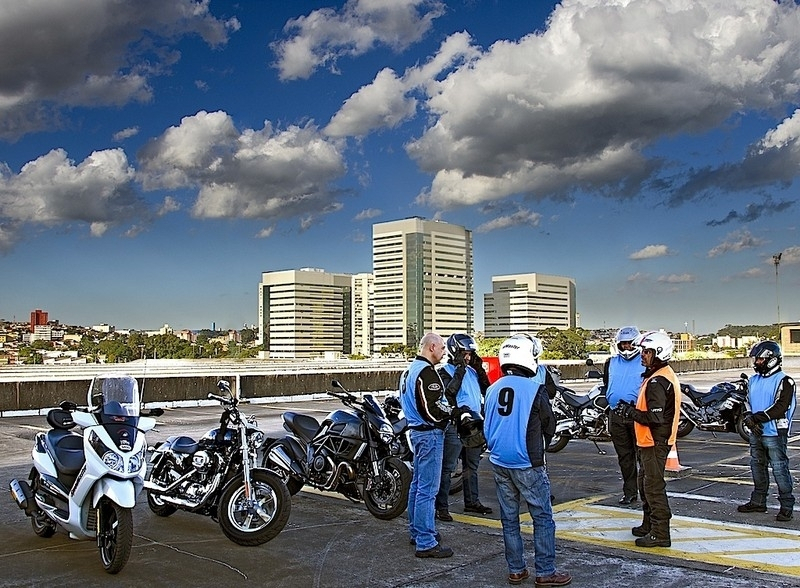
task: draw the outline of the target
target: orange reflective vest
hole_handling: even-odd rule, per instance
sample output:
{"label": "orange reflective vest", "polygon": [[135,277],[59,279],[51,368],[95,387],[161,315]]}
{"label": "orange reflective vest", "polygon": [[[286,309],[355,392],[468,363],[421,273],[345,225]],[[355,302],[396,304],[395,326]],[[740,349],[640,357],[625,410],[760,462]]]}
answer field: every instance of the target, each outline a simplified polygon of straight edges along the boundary
{"label": "orange reflective vest", "polygon": [[[672,447],[675,443],[677,435],[677,431],[680,415],[681,393],[679,381],[671,366],[665,365],[643,380],[639,392],[636,404],[636,408],[641,411],[647,412],[648,408],[646,400],[646,392],[647,386],[650,380],[657,376],[661,376],[669,380],[672,384],[674,391],[674,415],[670,435],[668,441],[669,446]],[[638,447],[653,447],[655,443],[649,426],[634,422],[635,433]]]}

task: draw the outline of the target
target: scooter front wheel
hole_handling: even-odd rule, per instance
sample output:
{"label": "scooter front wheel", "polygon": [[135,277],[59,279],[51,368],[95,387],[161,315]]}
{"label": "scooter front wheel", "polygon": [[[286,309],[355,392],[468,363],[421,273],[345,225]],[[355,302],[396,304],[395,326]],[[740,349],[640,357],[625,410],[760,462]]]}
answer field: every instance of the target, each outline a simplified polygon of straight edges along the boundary
{"label": "scooter front wheel", "polygon": [[132,509],[122,507],[108,500],[102,500],[98,508],[98,517],[100,518],[99,533],[97,540],[103,566],[106,572],[115,574],[122,570],[129,558],[132,549],[133,531]]}

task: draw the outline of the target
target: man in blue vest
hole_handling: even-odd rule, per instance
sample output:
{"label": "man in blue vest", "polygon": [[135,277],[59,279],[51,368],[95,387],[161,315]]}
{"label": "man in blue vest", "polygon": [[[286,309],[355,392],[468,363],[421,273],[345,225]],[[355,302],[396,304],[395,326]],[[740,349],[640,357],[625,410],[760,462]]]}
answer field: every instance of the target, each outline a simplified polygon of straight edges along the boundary
{"label": "man in blue vest", "polygon": [[535,338],[522,333],[505,340],[499,350],[500,367],[504,375],[488,388],[485,400],[484,434],[488,445],[496,485],[510,584],[520,584],[531,575],[526,564],[519,519],[521,506],[524,504],[533,521],[535,581],[537,587],[564,586],[571,582],[571,574],[555,571],[555,524],[552,512],[550,485],[545,463],[545,451],[555,432],[556,423],[543,380],[537,381],[538,362],[536,358],[542,344]]}
{"label": "man in blue vest", "polygon": [[[483,397],[489,385],[489,380],[477,351],[477,345],[473,337],[463,333],[456,333],[448,337],[446,344],[448,357],[448,362],[438,370],[445,386],[445,396],[453,409],[454,421],[460,418],[461,414],[468,411],[478,415],[483,414]],[[436,496],[436,518],[443,521],[453,521],[449,511],[449,496],[452,474],[456,467],[459,456],[463,456],[463,468],[462,472],[464,503],[464,512],[471,512],[484,515],[492,513],[492,509],[479,501],[478,480],[478,470],[484,446],[466,447],[458,435],[458,422],[451,422],[446,428],[442,472],[439,490]]]}
{"label": "man in blue vest", "polygon": [[441,544],[435,528],[434,504],[440,481],[444,441],[444,430],[450,420],[450,410],[446,403],[443,384],[436,368],[444,356],[445,342],[437,333],[427,333],[420,342],[419,353],[402,375],[400,381],[400,402],[410,429],[410,439],[414,453],[412,481],[409,492],[407,511],[410,537],[416,548],[416,558],[444,558],[453,556],[452,549]]}
{"label": "man in blue vest", "polygon": [[618,330],[615,339],[617,353],[607,360],[603,372],[603,379],[606,386],[606,396],[611,411],[609,417],[609,428],[623,481],[623,495],[618,503],[622,505],[630,505],[638,500],[637,480],[638,476],[636,449],[636,438],[633,418],[622,416],[616,409],[623,403],[635,404],[642,381],[642,366],[637,359],[641,349],[632,343],[641,334],[635,326],[625,326]]}
{"label": "man in blue vest", "polygon": [[736,509],[741,513],[767,512],[766,502],[769,486],[769,465],[778,488],[780,508],[775,520],[783,522],[792,520],[795,502],[787,452],[788,438],[796,402],[796,387],[793,379],[782,371],[782,353],[779,345],[772,341],[762,341],[752,348],[749,355],[753,358],[755,375],[749,379],[748,400],[751,412],[745,417],[745,424],[750,428],[750,464],[754,487],[749,501]]}

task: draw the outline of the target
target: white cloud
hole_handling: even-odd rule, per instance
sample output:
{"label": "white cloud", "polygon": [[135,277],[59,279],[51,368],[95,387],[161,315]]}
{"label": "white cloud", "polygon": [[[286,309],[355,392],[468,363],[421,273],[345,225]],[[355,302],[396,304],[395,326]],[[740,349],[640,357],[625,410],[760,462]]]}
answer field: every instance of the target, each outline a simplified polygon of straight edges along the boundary
{"label": "white cloud", "polygon": [[348,0],[341,9],[323,8],[287,22],[284,29],[290,38],[271,44],[277,58],[275,64],[282,81],[310,77],[318,67],[325,66],[335,70],[339,57],[361,55],[379,45],[385,45],[399,52],[418,41],[430,30],[433,20],[444,14],[444,4],[438,0]]}
{"label": "white cloud", "polygon": [[793,246],[787,248],[783,250],[780,263],[788,265],[795,264],[800,264],[800,246]]}
{"label": "white cloud", "polygon": [[[80,106],[121,105],[134,101],[145,102],[152,98],[151,77],[165,73],[178,56],[169,46],[182,36],[197,34],[210,46],[224,45],[230,32],[240,28],[237,19],[221,20],[210,14],[208,1],[180,0],[139,0],[135,3],[112,0],[34,0],[27,2],[6,2],[0,12],[0,102],[0,137],[15,138],[53,124],[62,105]],[[146,36],[149,43],[139,42]],[[147,59],[139,59],[146,51]]]}
{"label": "white cloud", "polygon": [[114,141],[120,142],[126,139],[137,135],[140,130],[138,126],[130,127],[121,130],[116,133],[112,137]]}
{"label": "white cloud", "polygon": [[474,230],[478,233],[485,233],[500,229],[504,229],[517,226],[528,226],[535,227],[539,225],[542,215],[538,213],[527,210],[520,210],[510,215],[501,216],[480,225]]}
{"label": "white cloud", "polygon": [[634,260],[638,260],[654,258],[666,256],[672,254],[666,245],[660,244],[655,245],[649,245],[629,255],[629,259]]}
{"label": "white cloud", "polygon": [[[481,55],[428,88],[429,98],[424,104],[434,119],[425,132],[406,147],[422,170],[435,175],[430,188],[420,195],[420,201],[438,210],[495,200],[518,193],[538,197],[561,195],[581,188],[620,196],[635,193],[640,184],[655,173],[659,163],[643,156],[646,148],[665,136],[706,132],[740,111],[773,109],[795,102],[800,88],[800,8],[795,3],[766,0],[736,0],[702,3],[667,0],[565,0],[554,9],[545,32],[530,34],[517,41],[499,41]],[[769,138],[778,145],[784,135]]]}
{"label": "white cloud", "polygon": [[685,283],[691,283],[697,281],[694,275],[686,273],[683,274],[673,274],[658,276],[660,277],[656,280],[660,283],[676,284]]}
{"label": "white cloud", "polygon": [[273,233],[275,229],[275,225],[271,225],[262,229],[257,232],[256,237],[260,239],[270,237]]}
{"label": "white cloud", "polygon": [[[139,154],[141,182],[146,189],[171,188],[189,188],[198,190],[198,196],[192,208],[192,215],[199,218],[249,218],[274,219],[308,215],[312,220],[337,209],[336,191],[330,184],[345,173],[345,164],[338,144],[324,138],[316,127],[310,124],[303,127],[293,126],[278,131],[267,121],[261,130],[246,129],[239,133],[228,114],[221,111],[210,113],[202,111],[193,116],[184,118],[179,126],[172,127],[146,145]],[[308,221],[303,221],[302,227],[308,226]]]}
{"label": "white cloud", "polygon": [[757,267],[754,267],[730,276],[723,277],[722,280],[724,282],[729,282],[742,279],[744,280],[763,277],[765,275],[765,271],[761,268]]}
{"label": "white cloud", "polygon": [[641,282],[645,282],[649,281],[649,275],[645,273],[639,272],[630,275],[626,278],[626,282],[631,283]]}
{"label": "white cloud", "polygon": [[368,220],[376,217],[381,215],[383,211],[379,209],[370,208],[360,211],[354,218],[354,220],[359,221]]}
{"label": "white cloud", "polygon": [[747,230],[739,230],[728,234],[723,242],[708,251],[707,256],[711,258],[731,252],[736,252],[761,246],[765,241],[755,237]]}

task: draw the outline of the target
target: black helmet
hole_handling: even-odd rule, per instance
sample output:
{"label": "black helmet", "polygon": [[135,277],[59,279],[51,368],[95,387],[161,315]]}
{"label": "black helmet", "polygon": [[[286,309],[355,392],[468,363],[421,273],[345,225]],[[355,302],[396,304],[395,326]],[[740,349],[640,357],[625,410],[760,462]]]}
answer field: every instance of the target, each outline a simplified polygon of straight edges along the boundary
{"label": "black helmet", "polygon": [[[755,372],[763,376],[767,376],[771,375],[779,370],[782,363],[782,354],[780,346],[775,341],[762,341],[754,346],[748,355],[754,359],[754,365],[753,368]],[[755,360],[759,358],[765,358],[764,362],[756,365]]]}
{"label": "black helmet", "polygon": [[468,351],[473,353],[477,351],[477,345],[473,337],[463,333],[456,333],[447,338],[446,345],[448,353],[451,358],[455,358],[459,351],[463,352]]}
{"label": "black helmet", "polygon": [[483,431],[483,425],[484,421],[480,414],[472,410],[464,410],[458,415],[457,428],[457,433],[463,445],[468,448],[478,448],[482,447],[487,443]]}

